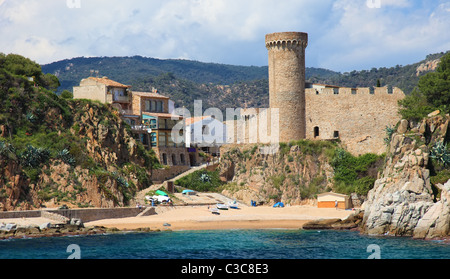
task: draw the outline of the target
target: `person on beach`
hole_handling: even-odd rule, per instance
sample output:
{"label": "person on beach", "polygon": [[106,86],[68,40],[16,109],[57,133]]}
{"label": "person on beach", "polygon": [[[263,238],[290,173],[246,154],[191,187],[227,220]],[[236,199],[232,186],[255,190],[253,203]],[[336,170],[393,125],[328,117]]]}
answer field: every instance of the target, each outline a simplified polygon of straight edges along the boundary
{"label": "person on beach", "polygon": [[338,208],[338,201],[336,199],[335,204],[336,211]]}

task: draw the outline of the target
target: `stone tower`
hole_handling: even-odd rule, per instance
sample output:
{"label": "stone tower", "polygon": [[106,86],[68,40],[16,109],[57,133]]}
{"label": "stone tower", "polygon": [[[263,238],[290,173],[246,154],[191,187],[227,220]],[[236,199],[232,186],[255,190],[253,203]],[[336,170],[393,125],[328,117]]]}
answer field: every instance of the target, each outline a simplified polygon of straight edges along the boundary
{"label": "stone tower", "polygon": [[266,35],[266,44],[269,54],[269,81],[270,109],[275,108],[279,109],[279,128],[280,142],[289,142],[293,140],[306,139],[305,93],[305,52],[308,42],[308,34],[299,32],[283,32],[281,33],[274,33]]}

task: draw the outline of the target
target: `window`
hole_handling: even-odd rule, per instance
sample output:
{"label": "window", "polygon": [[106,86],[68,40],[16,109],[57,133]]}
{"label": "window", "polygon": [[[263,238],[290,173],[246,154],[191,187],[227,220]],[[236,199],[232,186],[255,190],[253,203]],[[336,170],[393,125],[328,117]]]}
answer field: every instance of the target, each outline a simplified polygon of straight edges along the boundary
{"label": "window", "polygon": [[153,129],[157,129],[157,120],[155,119],[151,119],[150,122],[150,128]]}
{"label": "window", "polygon": [[339,138],[340,134],[339,136],[339,131],[334,131],[334,138]]}
{"label": "window", "polygon": [[320,131],[319,127],[315,126],[317,127],[314,127],[314,138],[316,138],[320,136]]}
{"label": "window", "polygon": [[185,165],[186,163],[185,159],[185,155],[184,154],[180,154],[180,160],[182,165]]}
{"label": "window", "polygon": [[151,111],[154,112],[156,111],[156,102],[155,101],[151,101]]}
{"label": "window", "polygon": [[172,163],[173,165],[177,165],[176,156],[175,154],[172,154]]}
{"label": "window", "polygon": [[176,145],[173,141],[171,134],[169,132],[168,139],[168,146],[171,147],[176,147]]}
{"label": "window", "polygon": [[156,147],[157,145],[157,137],[156,133],[151,133],[150,137],[151,139],[151,145],[152,147]]}
{"label": "window", "polygon": [[207,125],[203,125],[202,130],[202,134],[205,135],[209,135],[210,131],[209,133],[209,127]]}
{"label": "window", "polygon": [[140,134],[140,140],[143,145],[148,145],[148,139],[147,134]]}
{"label": "window", "polygon": [[162,101],[158,101],[157,104],[157,112],[163,112],[163,102]]}
{"label": "window", "polygon": [[159,146],[162,147],[166,147],[167,145],[166,137],[166,133],[159,133]]}
{"label": "window", "polygon": [[147,112],[150,112],[151,110],[151,102],[149,101],[145,101],[145,106],[144,110]]}
{"label": "window", "polygon": [[163,160],[163,165],[167,165],[167,154],[165,153],[162,154]]}

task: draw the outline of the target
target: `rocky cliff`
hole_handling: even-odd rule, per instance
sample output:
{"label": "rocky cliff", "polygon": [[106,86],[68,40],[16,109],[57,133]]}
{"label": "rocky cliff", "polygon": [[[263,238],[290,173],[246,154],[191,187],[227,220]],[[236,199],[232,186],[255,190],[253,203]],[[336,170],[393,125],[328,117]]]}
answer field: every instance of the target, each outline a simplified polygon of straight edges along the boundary
{"label": "rocky cliff", "polygon": [[[13,145],[3,141],[2,146],[10,146],[11,151],[8,155],[3,147],[0,157],[0,210],[24,210],[45,207],[55,207],[64,204],[74,207],[98,207],[107,208],[128,205],[136,191],[143,189],[151,185],[150,177],[152,164],[156,163],[155,157],[134,140],[126,125],[120,118],[117,112],[109,106],[87,101],[69,101],[71,119],[70,124],[66,122],[68,129],[60,125],[56,130],[54,144],[70,141],[61,145],[65,149],[57,154],[52,154],[51,149],[37,148],[30,150],[48,150],[49,158],[42,163],[32,166],[27,166],[24,157],[25,151],[21,152],[16,150]],[[29,141],[33,142],[33,135],[29,134]]]}
{"label": "rocky cliff", "polygon": [[129,126],[124,123],[115,109],[110,106],[86,100],[67,100],[56,95],[49,88],[57,85],[57,78],[42,74],[39,65],[19,55],[0,55],[0,98],[2,102],[0,106],[0,210],[25,210],[46,207],[55,207],[64,204],[73,207],[112,207],[129,205],[136,191],[151,186],[150,176],[152,167],[158,164],[156,156],[133,139]]}
{"label": "rocky cliff", "polygon": [[387,157],[385,167],[379,178],[375,183],[374,187],[369,193],[366,201],[363,205],[364,211],[363,229],[364,233],[380,235],[385,234],[399,236],[412,236],[420,238],[431,238],[448,236],[450,219],[449,211],[450,207],[449,198],[450,183],[449,166],[443,163],[437,152],[440,143],[448,144],[450,137],[449,125],[450,119],[449,115],[444,116],[434,113],[419,123],[410,123],[404,119],[400,122],[396,133],[392,134]]}
{"label": "rocky cliff", "polygon": [[330,152],[336,148],[335,144],[328,142],[309,142],[305,141],[300,144],[283,145],[276,153],[271,154],[263,145],[235,146],[228,146],[223,150],[221,150],[222,156],[219,168],[221,178],[230,182],[222,193],[227,196],[241,200],[249,204],[251,200],[261,203],[270,204],[281,201],[286,204],[295,205],[314,203],[314,196],[332,188],[333,169],[330,164]]}

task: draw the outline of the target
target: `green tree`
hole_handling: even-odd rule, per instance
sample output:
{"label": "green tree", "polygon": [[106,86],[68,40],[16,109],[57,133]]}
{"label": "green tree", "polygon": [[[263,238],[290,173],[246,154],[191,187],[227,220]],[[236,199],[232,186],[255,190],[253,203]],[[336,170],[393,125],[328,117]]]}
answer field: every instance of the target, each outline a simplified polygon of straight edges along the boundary
{"label": "green tree", "polygon": [[435,109],[429,104],[425,95],[421,91],[414,89],[411,95],[406,96],[405,98],[399,101],[400,109],[400,113],[403,119],[418,121],[422,119]]}
{"label": "green tree", "polygon": [[65,90],[61,93],[60,97],[64,99],[73,99],[73,93],[67,90]]}
{"label": "green tree", "polygon": [[418,83],[418,87],[413,90],[412,94],[408,96],[399,102],[400,106],[401,106],[400,113],[404,119],[411,120],[419,120],[423,118],[431,112],[438,109],[445,112],[450,112],[450,52],[441,58],[441,61],[436,70],[436,72],[429,73],[421,77]]}
{"label": "green tree", "polygon": [[427,102],[433,106],[434,108],[443,110],[447,112],[449,111],[450,97],[450,54],[446,54],[448,55],[443,56],[440,63],[437,68],[435,72],[427,74],[420,79],[418,85],[419,89],[423,94],[426,98]]}

